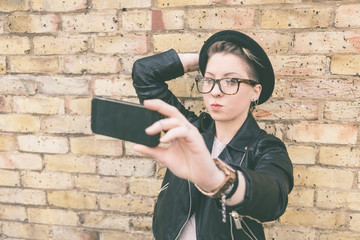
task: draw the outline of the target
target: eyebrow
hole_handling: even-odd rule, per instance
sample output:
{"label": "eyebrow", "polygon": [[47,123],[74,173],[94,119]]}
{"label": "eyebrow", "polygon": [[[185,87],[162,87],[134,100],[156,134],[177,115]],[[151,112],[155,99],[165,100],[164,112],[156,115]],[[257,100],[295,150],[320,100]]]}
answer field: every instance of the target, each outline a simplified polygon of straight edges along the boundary
{"label": "eyebrow", "polygon": [[[236,72],[229,72],[224,75],[226,78],[227,76],[235,74],[236,75],[240,77],[238,78],[246,78],[248,77],[243,76]],[[205,74],[209,74],[213,76],[215,76],[213,73],[209,72],[205,72]]]}

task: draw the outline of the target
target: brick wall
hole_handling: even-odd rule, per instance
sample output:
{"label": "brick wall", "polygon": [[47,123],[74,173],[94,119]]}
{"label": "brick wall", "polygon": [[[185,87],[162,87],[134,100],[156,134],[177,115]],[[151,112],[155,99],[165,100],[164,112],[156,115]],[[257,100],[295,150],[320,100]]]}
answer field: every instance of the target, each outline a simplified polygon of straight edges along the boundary
{"label": "brick wall", "polygon": [[[334,1],[284,0],[86,0],[0,0],[0,239],[104,240],[127,239],[151,239],[151,214],[164,171],[163,167],[131,150],[132,144],[92,134],[90,128],[90,99],[96,95],[132,101],[137,101],[130,77],[132,64],[138,58],[172,48],[182,52],[197,52],[204,40],[217,30],[236,29],[247,33],[259,42],[269,54],[276,73],[276,89],[270,101],[257,108],[254,114],[263,128],[281,138],[286,143],[294,165],[295,188],[290,197],[288,210],[279,220],[265,225],[268,238],[278,240],[297,239],[321,240],[360,239],[360,84],[360,4],[358,0]],[[187,75],[169,85],[187,106],[198,112],[203,111],[200,95],[193,90],[193,75]]]}

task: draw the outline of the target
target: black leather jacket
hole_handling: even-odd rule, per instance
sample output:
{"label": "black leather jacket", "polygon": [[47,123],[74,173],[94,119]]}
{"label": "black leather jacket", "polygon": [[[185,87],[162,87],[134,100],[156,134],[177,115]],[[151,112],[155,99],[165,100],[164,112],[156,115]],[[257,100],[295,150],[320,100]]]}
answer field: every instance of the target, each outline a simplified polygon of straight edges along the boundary
{"label": "black leather jacket", "polygon": [[[245,200],[236,206],[227,207],[227,216],[226,223],[222,222],[221,206],[219,201],[201,194],[191,182],[177,177],[167,169],[155,208],[153,220],[153,232],[156,239],[161,240],[170,240],[177,239],[184,226],[192,214],[196,212],[196,230],[197,240],[265,239],[263,228],[261,222],[271,221],[280,217],[286,209],[289,194],[293,187],[293,168],[285,147],[282,141],[260,129],[250,112],[247,119],[234,137],[218,157],[243,173],[246,180],[246,193]],[[215,131],[214,122],[208,113],[203,113],[197,116],[183,106],[167,87],[166,81],[171,80],[184,74],[184,69],[177,54],[173,49],[169,51],[153,56],[137,60],[133,67],[133,83],[141,103],[145,99],[159,98],[178,108],[198,129],[202,135],[209,150],[211,152]]]}

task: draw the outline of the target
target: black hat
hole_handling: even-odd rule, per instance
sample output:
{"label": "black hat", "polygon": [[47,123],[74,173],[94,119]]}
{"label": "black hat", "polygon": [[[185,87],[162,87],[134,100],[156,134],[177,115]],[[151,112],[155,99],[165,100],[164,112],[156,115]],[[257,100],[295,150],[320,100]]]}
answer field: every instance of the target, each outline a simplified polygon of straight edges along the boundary
{"label": "black hat", "polygon": [[222,41],[227,41],[233,43],[238,46],[244,48],[248,50],[256,57],[258,61],[262,66],[261,66],[254,61],[254,65],[259,76],[259,82],[262,86],[262,90],[260,95],[258,104],[262,104],[268,100],[272,94],[274,88],[275,82],[274,72],[270,61],[267,55],[261,46],[254,40],[248,36],[240,32],[231,30],[224,30],[216,33],[209,38],[204,44],[200,52],[199,61],[199,67],[202,74],[204,75],[206,67],[208,60],[208,50],[215,42]]}

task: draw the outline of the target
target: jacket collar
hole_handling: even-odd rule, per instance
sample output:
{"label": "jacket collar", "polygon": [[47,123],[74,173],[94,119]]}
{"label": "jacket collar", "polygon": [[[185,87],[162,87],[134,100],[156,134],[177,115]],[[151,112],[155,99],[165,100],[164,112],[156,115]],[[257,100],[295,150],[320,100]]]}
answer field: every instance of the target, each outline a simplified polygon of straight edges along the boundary
{"label": "jacket collar", "polygon": [[[245,121],[241,127],[230,142],[229,142],[227,146],[235,150],[240,151],[246,151],[249,145],[253,143],[257,138],[261,132],[261,130],[251,113],[249,113]],[[216,130],[215,129],[215,121],[211,118],[209,114],[203,116],[200,126],[206,145],[211,152]]]}

